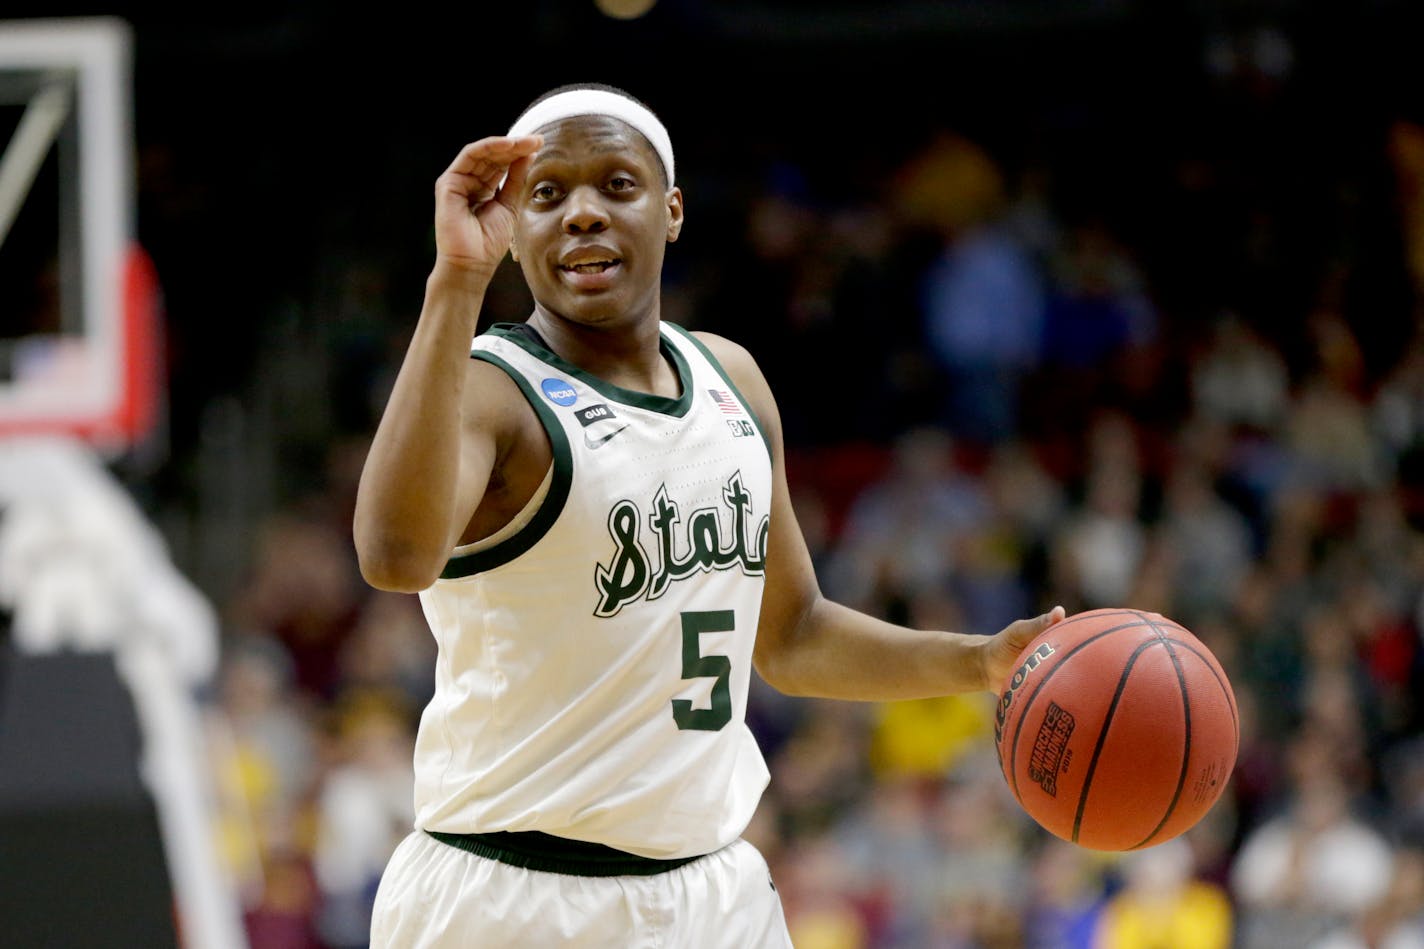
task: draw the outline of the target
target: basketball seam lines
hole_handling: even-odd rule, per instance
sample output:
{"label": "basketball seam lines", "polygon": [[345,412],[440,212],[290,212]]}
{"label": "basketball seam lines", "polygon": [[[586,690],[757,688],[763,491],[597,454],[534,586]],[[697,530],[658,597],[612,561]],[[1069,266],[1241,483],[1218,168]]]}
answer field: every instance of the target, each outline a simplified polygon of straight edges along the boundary
{"label": "basketball seam lines", "polygon": [[[1052,628],[1061,629],[1079,622],[1092,619],[1104,619],[1111,616],[1136,617],[1140,614],[1130,610],[1112,610],[1107,612],[1090,611],[1072,616],[1058,622]],[[1114,627],[1103,632],[1109,632],[1123,627]],[[1140,623],[1132,623],[1126,625],[1140,625]]]}
{"label": "basketball seam lines", "polygon": [[[1093,776],[1102,750],[1105,745],[1112,721],[1129,677],[1140,655],[1147,649],[1162,643],[1160,638],[1139,644],[1134,650],[1124,667],[1117,686],[1098,733],[1098,737],[1085,774],[1073,825],[1072,842],[1077,843]],[[1134,627],[1143,625],[1137,622]]]}
{"label": "basketball seam lines", "polygon": [[1182,764],[1179,770],[1179,778],[1172,798],[1161,820],[1143,840],[1129,849],[1137,850],[1143,847],[1159,833],[1173,814],[1181,796],[1189,768],[1192,736],[1190,699],[1180,661],[1172,647],[1172,641],[1164,635],[1155,623],[1143,617],[1159,638],[1167,652],[1172,663],[1182,697],[1184,718],[1184,734]]}
{"label": "basketball seam lines", "polygon": [[1227,700],[1227,706],[1231,713],[1238,746],[1240,742],[1240,733],[1238,713],[1233,693],[1223,674],[1219,674],[1208,657],[1189,643],[1181,640],[1168,637],[1168,641],[1184,648],[1199,658],[1217,682]]}
{"label": "basketball seam lines", "polygon": [[[1131,630],[1142,626],[1141,620],[1113,627],[1071,648],[1034,686],[1034,691],[1024,697],[1024,703],[1018,712],[1018,722],[1014,726],[1014,739],[1008,748],[1008,773],[1014,784],[1014,797],[1018,798],[1018,738],[1024,729],[1024,721],[1035,700],[1057,671],[1074,655],[1105,637],[1123,630]],[[1121,616],[1136,616],[1124,609]]]}

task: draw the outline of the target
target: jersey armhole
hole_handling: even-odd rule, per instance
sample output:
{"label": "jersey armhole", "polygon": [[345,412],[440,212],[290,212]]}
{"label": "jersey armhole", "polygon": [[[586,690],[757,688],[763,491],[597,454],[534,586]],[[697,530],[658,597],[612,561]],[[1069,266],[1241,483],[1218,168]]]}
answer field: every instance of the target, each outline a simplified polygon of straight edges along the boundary
{"label": "jersey armhole", "polygon": [[572,454],[565,430],[557,418],[538,396],[526,377],[502,358],[490,351],[477,349],[471,352],[471,358],[482,360],[498,367],[516,383],[524,397],[535,412],[550,441],[553,457],[551,478],[545,498],[522,527],[486,547],[455,554],[448,561],[440,576],[441,580],[464,578],[495,568],[509,562],[532,548],[548,531],[561,513],[568,498],[572,476]]}

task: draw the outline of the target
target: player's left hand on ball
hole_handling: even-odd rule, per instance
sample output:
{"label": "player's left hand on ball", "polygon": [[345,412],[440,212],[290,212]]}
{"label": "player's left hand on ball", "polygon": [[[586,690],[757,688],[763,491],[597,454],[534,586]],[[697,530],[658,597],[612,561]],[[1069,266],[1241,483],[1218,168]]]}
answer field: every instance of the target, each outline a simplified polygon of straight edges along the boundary
{"label": "player's left hand on ball", "polygon": [[1056,606],[1046,613],[1034,618],[1018,620],[1001,631],[986,643],[983,653],[984,673],[984,688],[997,693],[1015,669],[1022,651],[1037,637],[1051,626],[1065,618],[1066,612],[1062,606]]}

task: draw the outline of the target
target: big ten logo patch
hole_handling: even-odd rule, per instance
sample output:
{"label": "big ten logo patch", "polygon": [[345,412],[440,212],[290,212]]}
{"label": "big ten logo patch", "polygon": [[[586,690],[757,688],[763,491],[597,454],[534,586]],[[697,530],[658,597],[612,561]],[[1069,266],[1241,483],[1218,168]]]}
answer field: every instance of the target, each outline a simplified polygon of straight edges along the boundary
{"label": "big ten logo patch", "polygon": [[734,437],[746,437],[755,435],[755,431],[750,422],[744,419],[727,419],[726,422]]}

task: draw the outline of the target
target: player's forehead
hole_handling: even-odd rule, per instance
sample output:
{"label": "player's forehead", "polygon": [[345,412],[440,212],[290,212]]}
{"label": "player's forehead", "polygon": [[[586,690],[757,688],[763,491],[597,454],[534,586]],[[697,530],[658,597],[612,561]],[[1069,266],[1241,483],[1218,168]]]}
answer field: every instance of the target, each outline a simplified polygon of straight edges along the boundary
{"label": "player's forehead", "polygon": [[660,166],[660,160],[653,146],[644,135],[627,123],[611,116],[589,115],[569,117],[552,122],[536,130],[544,137],[544,143],[535,157],[531,171],[546,162],[574,163],[626,156],[648,171],[656,171]]}

